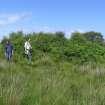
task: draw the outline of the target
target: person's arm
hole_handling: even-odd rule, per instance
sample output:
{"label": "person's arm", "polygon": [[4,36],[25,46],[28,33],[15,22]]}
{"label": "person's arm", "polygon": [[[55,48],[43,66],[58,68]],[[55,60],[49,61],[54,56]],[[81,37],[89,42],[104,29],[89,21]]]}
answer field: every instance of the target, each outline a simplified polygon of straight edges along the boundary
{"label": "person's arm", "polygon": [[32,47],[30,43],[29,44],[30,49],[32,49]]}
{"label": "person's arm", "polygon": [[6,57],[7,46],[5,44],[4,53]]}
{"label": "person's arm", "polygon": [[26,48],[26,41],[24,44],[24,48]]}
{"label": "person's arm", "polygon": [[30,45],[31,50],[32,48],[32,46]]}
{"label": "person's arm", "polygon": [[12,56],[14,52],[13,45],[11,46],[12,48]]}
{"label": "person's arm", "polygon": [[5,53],[7,50],[7,45],[5,45]]}

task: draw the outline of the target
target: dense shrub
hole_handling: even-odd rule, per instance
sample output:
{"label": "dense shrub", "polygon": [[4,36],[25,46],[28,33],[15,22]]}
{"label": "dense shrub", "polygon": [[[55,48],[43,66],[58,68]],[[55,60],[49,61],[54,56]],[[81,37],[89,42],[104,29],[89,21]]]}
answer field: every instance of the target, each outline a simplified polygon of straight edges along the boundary
{"label": "dense shrub", "polygon": [[[70,39],[66,39],[64,34],[63,32],[49,33],[42,33],[44,32],[36,33],[31,33],[27,34],[27,35],[20,31],[19,32],[11,33],[9,39],[13,43],[14,49],[14,59],[17,63],[22,57],[24,60],[24,43],[27,38],[29,38],[31,39],[31,43],[33,48],[33,61],[35,61],[41,53],[49,54],[47,55],[51,58],[56,61],[66,60],[70,62],[79,63],[92,62],[101,63],[105,63],[105,48],[103,38],[101,34],[101,33],[94,32],[80,33],[78,32],[72,33],[72,35]],[[6,37],[2,40],[1,45],[1,52],[5,51],[3,49],[3,48],[7,39]],[[2,53],[0,56],[2,57]]]}

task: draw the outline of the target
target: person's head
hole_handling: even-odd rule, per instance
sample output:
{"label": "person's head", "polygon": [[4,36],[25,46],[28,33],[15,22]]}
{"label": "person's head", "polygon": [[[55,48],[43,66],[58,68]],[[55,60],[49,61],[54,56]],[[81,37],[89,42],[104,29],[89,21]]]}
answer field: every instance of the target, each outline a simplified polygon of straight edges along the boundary
{"label": "person's head", "polygon": [[25,40],[30,42],[30,38],[25,38],[27,39]]}
{"label": "person's head", "polygon": [[28,40],[30,43],[30,38]]}
{"label": "person's head", "polygon": [[10,40],[8,40],[7,39],[6,44],[9,44],[10,42]]}

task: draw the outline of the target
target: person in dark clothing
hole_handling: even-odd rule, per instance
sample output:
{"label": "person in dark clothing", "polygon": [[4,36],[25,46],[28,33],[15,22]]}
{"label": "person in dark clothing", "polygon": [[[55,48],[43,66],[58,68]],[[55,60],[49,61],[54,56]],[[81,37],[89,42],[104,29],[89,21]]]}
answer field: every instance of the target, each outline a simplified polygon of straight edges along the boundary
{"label": "person in dark clothing", "polygon": [[11,41],[7,41],[6,45],[5,46],[5,55],[7,60],[10,61],[11,61],[13,53],[13,45],[9,42]]}

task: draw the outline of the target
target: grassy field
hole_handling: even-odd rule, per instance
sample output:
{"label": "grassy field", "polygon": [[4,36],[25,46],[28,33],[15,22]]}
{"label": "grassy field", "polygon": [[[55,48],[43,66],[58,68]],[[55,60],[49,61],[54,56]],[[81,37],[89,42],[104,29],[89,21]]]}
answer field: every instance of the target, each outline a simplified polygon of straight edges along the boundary
{"label": "grassy field", "polygon": [[5,61],[0,61],[0,105],[105,105],[105,67],[103,66],[92,64],[91,63],[86,65],[74,65],[68,62],[65,62],[55,63],[49,58],[43,58],[38,61],[37,61],[32,65],[23,64],[9,63]]}

